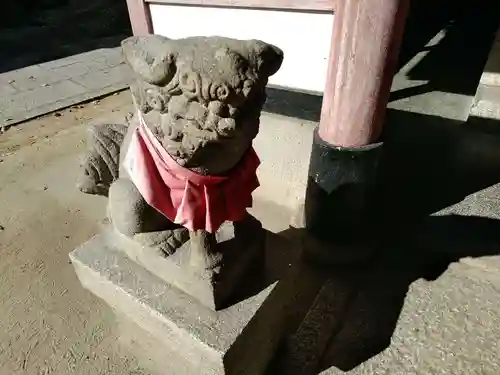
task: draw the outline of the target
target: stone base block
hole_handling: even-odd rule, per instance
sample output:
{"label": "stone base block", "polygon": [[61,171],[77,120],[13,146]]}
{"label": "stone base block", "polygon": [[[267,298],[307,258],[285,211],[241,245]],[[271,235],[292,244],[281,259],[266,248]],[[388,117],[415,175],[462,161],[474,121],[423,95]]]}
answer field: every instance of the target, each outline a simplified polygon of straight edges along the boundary
{"label": "stone base block", "polygon": [[187,242],[173,254],[167,257],[154,247],[144,246],[121,235],[115,233],[114,241],[128,256],[156,276],[192,296],[208,307],[217,310],[226,307],[238,298],[237,294],[242,285],[253,282],[264,272],[264,245],[265,233],[260,222],[248,214],[246,219],[240,223],[239,227],[235,227],[233,223],[225,222],[216,234],[219,249],[222,255],[222,260],[217,270],[204,270],[203,272],[190,266],[191,248],[191,242]]}
{"label": "stone base block", "polygon": [[175,362],[171,356],[164,357],[168,364],[167,368],[176,367],[172,374],[179,375],[195,373],[202,374],[223,374],[254,375],[263,374],[276,346],[280,334],[277,327],[282,309],[277,309],[275,314],[268,311],[261,313],[265,301],[275,286],[273,283],[260,292],[225,309],[218,311],[211,309],[195,298],[150,272],[127,256],[116,239],[116,234],[108,232],[94,237],[69,254],[77,274],[83,286],[104,300],[115,309],[119,315],[124,315],[165,344],[165,353],[177,353]]}

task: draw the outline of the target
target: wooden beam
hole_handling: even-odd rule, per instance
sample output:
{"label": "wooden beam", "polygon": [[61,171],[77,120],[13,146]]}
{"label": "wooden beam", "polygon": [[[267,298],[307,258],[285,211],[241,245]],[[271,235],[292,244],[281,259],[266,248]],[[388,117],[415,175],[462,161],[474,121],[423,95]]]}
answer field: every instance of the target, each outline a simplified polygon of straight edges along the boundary
{"label": "wooden beam", "polygon": [[343,0],[143,0],[149,3],[153,3],[173,5],[187,5],[196,6],[240,8],[251,8],[274,9],[283,9],[309,11],[333,11],[336,3]]}
{"label": "wooden beam", "polygon": [[150,11],[149,6],[144,0],[127,0],[127,5],[132,28],[133,35],[139,36],[151,34],[153,33],[153,28],[152,24]]}

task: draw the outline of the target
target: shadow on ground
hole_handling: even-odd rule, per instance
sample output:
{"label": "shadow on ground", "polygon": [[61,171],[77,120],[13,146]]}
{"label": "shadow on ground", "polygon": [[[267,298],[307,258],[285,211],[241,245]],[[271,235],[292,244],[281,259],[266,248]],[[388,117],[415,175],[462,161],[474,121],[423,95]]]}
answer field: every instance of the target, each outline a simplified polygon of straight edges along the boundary
{"label": "shadow on ground", "polygon": [[[374,252],[377,256],[369,264],[356,267],[322,270],[302,260],[297,262],[286,276],[280,278],[281,289],[277,288],[269,300],[280,300],[278,293],[288,294],[289,303],[287,307],[286,332],[277,355],[268,370],[269,374],[305,375],[314,374],[334,366],[345,371],[350,370],[387,348],[390,342],[410,285],[418,279],[435,280],[453,263],[464,257],[478,257],[500,254],[500,221],[483,217],[469,216],[468,209],[458,205],[464,198],[500,182],[500,121],[472,117],[465,122],[395,110],[388,110],[383,160],[381,164],[378,216],[375,225],[381,235]],[[406,74],[408,79],[428,81],[425,85],[397,91],[391,94],[392,101],[432,91],[439,91],[474,96],[498,25],[498,1],[482,0],[473,6],[460,4],[451,0],[444,1],[421,0],[413,2],[400,53],[399,68],[403,67],[419,52],[428,51],[427,55]],[[273,88],[268,90],[268,99],[265,110],[310,121],[319,121],[322,96],[286,92]],[[437,212],[456,204],[459,215],[431,216]],[[425,46],[441,30],[447,31],[440,43],[427,50]],[[291,228],[285,235],[300,241],[305,234]],[[493,198],[489,211],[500,210],[500,199]]]}
{"label": "shadow on ground", "polygon": [[[473,118],[465,124],[432,116],[418,115],[400,111],[390,111],[386,137],[384,161],[380,177],[380,204],[377,225],[381,236],[375,251],[376,257],[367,264],[355,267],[340,267],[336,269],[321,269],[303,260],[295,264],[294,269],[281,282],[295,289],[287,309],[287,332],[275,361],[270,365],[269,374],[281,373],[306,375],[314,374],[334,366],[345,371],[352,369],[388,347],[410,285],[418,279],[435,280],[453,263],[464,257],[478,257],[500,254],[500,221],[482,217],[454,215],[430,216],[435,212],[460,202],[468,195],[500,182],[500,122]],[[286,235],[299,239],[303,234],[297,229],[290,229]],[[500,198],[492,208],[500,209]]]}
{"label": "shadow on ground", "polygon": [[[408,79],[428,81],[424,85],[402,89],[391,93],[390,102],[433,91],[437,91],[474,96],[499,25],[500,20],[497,15],[500,10],[500,3],[490,0],[481,0],[473,6],[450,0],[437,2],[430,0],[413,1],[407,23],[399,58],[400,69],[406,64],[418,53],[427,51],[426,56],[407,72]],[[437,45],[426,47],[429,41],[442,30],[445,36]]]}
{"label": "shadow on ground", "polygon": [[38,1],[22,0],[7,0],[7,4],[3,7],[4,15],[2,25],[0,25],[0,73],[100,48],[117,47],[124,38],[131,35],[131,30],[126,1],[98,0],[79,1],[75,0],[42,0]]}
{"label": "shadow on ground", "polygon": [[[434,91],[448,92],[463,95],[474,96],[497,30],[500,24],[500,2],[493,0],[480,0],[472,6],[452,0],[437,1],[431,0],[411,1],[411,9],[407,22],[399,57],[398,70],[402,68],[419,53],[428,52],[419,62],[406,73],[407,79],[427,81],[423,84],[391,92],[390,102]],[[277,88],[269,88],[267,101],[263,110],[270,112],[303,119],[309,121],[319,121],[322,99],[321,95],[281,90]],[[425,47],[440,31],[446,32],[442,40],[433,47]]]}

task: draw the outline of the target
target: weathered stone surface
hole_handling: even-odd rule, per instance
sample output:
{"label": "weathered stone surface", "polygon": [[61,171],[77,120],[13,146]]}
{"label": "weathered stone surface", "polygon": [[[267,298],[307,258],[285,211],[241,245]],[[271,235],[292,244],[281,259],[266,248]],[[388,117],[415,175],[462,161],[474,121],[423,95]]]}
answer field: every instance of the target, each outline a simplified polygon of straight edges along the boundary
{"label": "weathered stone surface", "polygon": [[[215,269],[200,270],[190,266],[192,255],[191,243],[185,236],[178,246],[169,246],[173,251],[171,255],[163,251],[159,254],[157,246],[149,246],[144,241],[149,233],[142,233],[135,236],[134,241],[130,241],[124,235],[121,241],[117,240],[117,245],[132,259],[136,261],[152,273],[168,283],[177,287],[212,309],[218,309],[226,305],[230,296],[240,286],[260,278],[254,272],[261,272],[263,278],[264,258],[264,241],[265,233],[259,221],[249,215],[242,223],[225,222],[216,234],[217,243],[220,248],[221,257],[220,266]],[[254,273],[249,274],[248,269],[253,267]]]}
{"label": "weathered stone surface", "polygon": [[[271,331],[266,323],[279,320],[279,310],[274,314],[266,314],[266,317],[256,318],[257,312],[273,289],[274,284],[255,295],[220,311],[215,311],[203,305],[187,294],[154,275],[128,257],[120,248],[120,242],[113,233],[106,233],[93,238],[69,255],[83,285],[108,303],[122,315],[126,316],[148,332],[165,345],[166,353],[174,353],[176,360],[164,357],[170,367],[175,364],[175,374],[187,374],[189,369],[198,369],[204,374],[222,374],[255,375],[263,373],[279,337],[275,329]],[[259,344],[249,357],[241,354],[241,345],[237,344],[238,340]],[[251,319],[256,319],[258,324],[250,323]]]}
{"label": "weathered stone surface", "polygon": [[101,124],[89,126],[87,135],[88,139],[87,143],[92,145],[91,149],[84,157],[82,164],[84,167],[84,172],[81,176],[78,182],[78,186],[81,191],[90,194],[107,195],[110,184],[118,177],[119,170],[118,164],[120,148],[127,130],[126,125],[114,124]]}
{"label": "weathered stone surface", "polygon": [[124,64],[119,48],[112,49],[101,49],[37,65],[34,65],[0,74],[0,122],[5,125],[10,125],[66,107],[126,88],[131,81],[132,76],[130,68]]}
{"label": "weathered stone surface", "polygon": [[[55,60],[50,61],[40,64],[41,67],[45,69],[57,72],[57,73],[69,78],[75,76],[73,68],[83,73],[87,70],[83,67],[87,67],[94,72],[105,70],[120,65],[124,64],[121,48],[119,46],[114,48],[104,48],[93,50],[89,52],[82,53]],[[81,74],[75,74],[78,76]]]}
{"label": "weathered stone surface", "polygon": [[[260,222],[245,212],[241,220],[225,223],[213,233],[207,228],[189,230],[169,220],[167,216],[148,204],[124,167],[124,158],[139,124],[148,127],[167,152],[179,165],[203,176],[225,176],[251,151],[253,140],[258,133],[260,113],[266,98],[265,87],[269,76],[279,70],[284,54],[276,47],[257,40],[243,41],[219,37],[198,37],[175,40],[154,35],[128,38],[122,44],[125,58],[137,77],[137,82],[131,87],[136,113],[122,125],[98,125],[90,128],[89,147],[82,166],[83,172],[77,187],[85,193],[108,195],[108,215],[113,229],[93,238],[70,255],[83,285],[108,302],[121,315],[125,315],[166,344],[166,352],[175,352],[181,360],[173,373],[180,374],[191,373],[187,368],[197,368],[208,374],[262,375],[278,343],[283,325],[284,303],[268,303],[267,314],[255,320],[257,312],[273,287],[265,287],[265,233]],[[241,194],[240,189],[234,188],[229,193],[222,187],[216,194]],[[275,329],[272,333],[267,326],[268,318],[275,322]],[[253,174],[246,182],[258,185]],[[254,342],[260,346],[256,351],[249,349]],[[202,186],[204,194],[208,196],[208,188]],[[244,201],[249,202],[251,197],[243,196]]]}
{"label": "weathered stone surface", "polygon": [[278,48],[260,41],[252,40],[245,41],[219,37],[196,37],[174,40],[152,34],[148,37],[134,37],[126,39],[122,44],[125,58],[140,79],[131,88],[137,106],[145,115],[146,121],[166,149],[179,164],[202,173],[215,175],[223,173],[235,166],[249,147],[258,130],[260,112],[266,97],[265,88],[269,76],[275,73],[281,65],[283,54]]}
{"label": "weathered stone surface", "polygon": [[[121,85],[130,84],[132,77],[132,73],[130,69],[127,65],[117,65],[115,66],[107,67],[98,71],[94,71],[74,77],[72,77],[72,80],[77,83],[90,90],[96,90],[102,87],[111,87],[117,85]],[[91,67],[87,65],[87,66],[90,71]],[[83,66],[82,69],[86,69]]]}
{"label": "weathered stone surface", "polygon": [[18,92],[14,86],[12,86],[12,84],[8,82],[0,82],[0,96],[7,95],[12,95]]}
{"label": "weathered stone surface", "polygon": [[[111,222],[117,231],[142,245],[151,248],[151,253],[139,261],[148,268],[158,269],[157,261],[173,272],[161,272],[168,282],[172,282],[213,308],[218,307],[236,289],[241,276],[245,274],[258,257],[262,235],[260,224],[250,231],[249,220],[232,224],[234,228],[233,240],[217,241],[224,229],[215,234],[204,230],[192,231],[186,236],[187,230],[172,222],[147,203],[122,166],[132,136],[136,130],[141,117],[171,157],[180,165],[202,175],[221,176],[231,171],[249,151],[258,132],[260,114],[266,98],[265,89],[269,77],[279,69],[283,59],[283,52],[276,47],[258,40],[238,40],[221,37],[195,37],[173,40],[157,35],[143,37],[131,37],[122,42],[124,57],[137,78],[131,89],[137,113],[128,124],[94,126],[88,142],[89,150],[83,164],[83,175],[79,184],[79,189],[86,193],[109,195],[109,214]],[[166,263],[160,257],[176,257]],[[231,241],[236,245],[226,246]],[[178,268],[183,271],[174,272]]]}
{"label": "weathered stone surface", "polygon": [[85,88],[71,81],[66,80],[51,84],[47,87],[40,84],[32,90],[19,92],[15,94],[6,96],[0,98],[0,122],[7,124],[11,124],[10,120],[18,117],[25,111],[34,111],[41,108],[46,108],[52,104],[56,103],[60,98],[74,97],[82,95],[87,91]]}

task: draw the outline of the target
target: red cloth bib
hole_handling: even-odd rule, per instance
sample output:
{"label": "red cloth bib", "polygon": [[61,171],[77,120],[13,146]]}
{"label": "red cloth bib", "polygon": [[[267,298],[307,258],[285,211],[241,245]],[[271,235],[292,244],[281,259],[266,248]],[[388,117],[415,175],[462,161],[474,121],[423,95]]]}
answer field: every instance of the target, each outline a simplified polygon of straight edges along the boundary
{"label": "red cloth bib", "polygon": [[139,114],[139,123],[132,136],[129,147],[123,163],[133,182],[147,203],[172,221],[183,226],[192,231],[202,229],[212,233],[216,232],[224,221],[241,221],[246,213],[246,208],[252,206],[252,192],[260,185],[255,172],[261,162],[252,147],[243,158],[230,172],[227,176],[203,176],[179,165],[168,153],[144,122]]}

